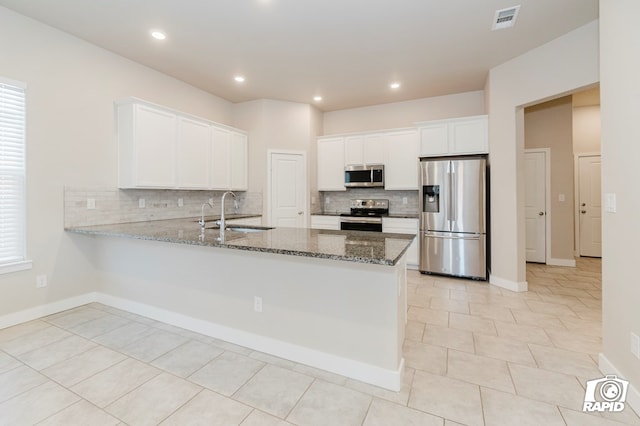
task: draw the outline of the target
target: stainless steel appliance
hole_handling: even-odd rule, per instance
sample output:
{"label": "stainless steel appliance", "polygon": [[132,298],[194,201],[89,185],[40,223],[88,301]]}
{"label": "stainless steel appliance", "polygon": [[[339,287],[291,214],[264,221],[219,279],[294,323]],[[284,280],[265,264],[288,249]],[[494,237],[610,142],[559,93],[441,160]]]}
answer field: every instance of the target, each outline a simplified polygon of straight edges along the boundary
{"label": "stainless steel appliance", "polygon": [[345,167],[345,187],[384,187],[384,165],[350,165]]}
{"label": "stainless steel appliance", "polygon": [[383,216],[388,216],[389,210],[389,201],[384,199],[371,199],[367,200],[355,199],[350,202],[350,213],[341,214],[340,221],[340,230],[358,230],[365,231],[382,232],[382,220]]}
{"label": "stainless steel appliance", "polygon": [[420,205],[420,251],[419,270],[424,273],[433,273],[487,280],[486,243],[486,156],[468,156],[461,157],[421,158],[420,169],[419,201]]}

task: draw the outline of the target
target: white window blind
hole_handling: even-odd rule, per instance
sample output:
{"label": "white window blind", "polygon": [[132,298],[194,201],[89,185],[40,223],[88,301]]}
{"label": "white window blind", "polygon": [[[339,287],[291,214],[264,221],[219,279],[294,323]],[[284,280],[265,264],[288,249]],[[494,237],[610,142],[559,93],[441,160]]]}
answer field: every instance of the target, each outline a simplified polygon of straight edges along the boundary
{"label": "white window blind", "polygon": [[26,215],[25,200],[26,187],[25,182],[25,118],[26,114],[25,105],[25,89],[18,84],[8,83],[0,79],[0,266],[7,266],[25,261],[25,219]]}

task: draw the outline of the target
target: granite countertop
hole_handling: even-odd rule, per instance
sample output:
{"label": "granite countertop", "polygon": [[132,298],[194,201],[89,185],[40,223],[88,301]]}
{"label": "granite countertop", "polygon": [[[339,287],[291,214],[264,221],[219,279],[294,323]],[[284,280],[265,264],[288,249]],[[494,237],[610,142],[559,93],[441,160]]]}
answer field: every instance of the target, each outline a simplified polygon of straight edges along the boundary
{"label": "granite countertop", "polygon": [[[355,231],[340,231],[279,227],[260,232],[239,232],[226,230],[224,242],[218,241],[221,232],[209,221],[203,233],[197,222],[198,218],[190,218],[88,226],[65,228],[70,232],[89,235],[119,237],[243,250],[318,258],[392,266],[396,264],[414,239],[413,235]],[[237,219],[238,215],[229,215],[226,219]]]}

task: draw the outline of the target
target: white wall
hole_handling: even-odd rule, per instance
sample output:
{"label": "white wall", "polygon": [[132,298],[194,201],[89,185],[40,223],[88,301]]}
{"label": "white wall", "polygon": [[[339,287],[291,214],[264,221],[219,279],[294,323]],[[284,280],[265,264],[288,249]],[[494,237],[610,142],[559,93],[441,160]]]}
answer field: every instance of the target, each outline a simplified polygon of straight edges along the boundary
{"label": "white wall", "polygon": [[573,149],[575,154],[584,153],[597,153],[601,151],[601,118],[600,105],[595,105],[591,106],[581,106],[573,108]]}
{"label": "white wall", "polygon": [[483,90],[450,95],[419,99],[415,100],[328,112],[324,114],[324,135],[342,133],[408,127],[413,126],[415,122],[478,115],[485,114],[484,94]]}
{"label": "white wall", "polygon": [[599,78],[598,37],[598,22],[594,21],[491,70],[487,82],[489,112],[489,142],[491,169],[491,264],[491,283],[515,289],[526,289],[524,214],[524,178],[523,174],[524,146],[524,115],[522,107],[567,94],[577,89],[595,84]]}
{"label": "white wall", "polygon": [[[640,360],[630,354],[630,331],[640,336],[640,284],[638,278],[638,256],[637,243],[640,239],[640,226],[638,219],[640,200],[637,184],[640,180],[640,169],[637,162],[640,157],[640,127],[637,122],[640,115],[640,78],[640,57],[637,53],[640,30],[637,19],[640,14],[640,3],[636,0],[600,0],[601,107],[602,129],[602,157],[603,193],[615,193],[617,197],[617,213],[603,213],[603,354],[636,389],[640,391]],[[640,410],[640,394],[635,393],[636,410]]]}
{"label": "white wall", "polygon": [[[0,76],[27,83],[27,255],[33,262],[33,270],[0,275],[0,316],[95,290],[96,274],[88,258],[92,253],[89,245],[63,232],[63,185],[116,187],[117,161],[114,128],[113,100],[129,96],[136,96],[226,124],[231,124],[231,106],[229,102],[32,20],[0,7]],[[34,288],[37,274],[47,274],[50,285],[44,289]]]}

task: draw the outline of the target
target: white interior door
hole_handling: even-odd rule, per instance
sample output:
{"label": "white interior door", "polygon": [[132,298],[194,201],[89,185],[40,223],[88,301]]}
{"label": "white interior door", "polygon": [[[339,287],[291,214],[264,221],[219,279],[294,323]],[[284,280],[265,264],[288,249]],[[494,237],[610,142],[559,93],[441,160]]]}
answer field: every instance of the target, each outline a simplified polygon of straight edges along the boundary
{"label": "white interior door", "polygon": [[543,152],[525,152],[525,221],[526,243],[526,262],[546,263],[546,154]]}
{"label": "white interior door", "polygon": [[579,238],[580,242],[579,247],[579,256],[601,257],[601,213],[602,209],[601,200],[601,156],[579,157]]}
{"label": "white interior door", "polygon": [[307,186],[306,175],[306,159],[303,153],[277,153],[270,153],[270,184],[271,226],[280,227],[306,227],[306,190]]}

